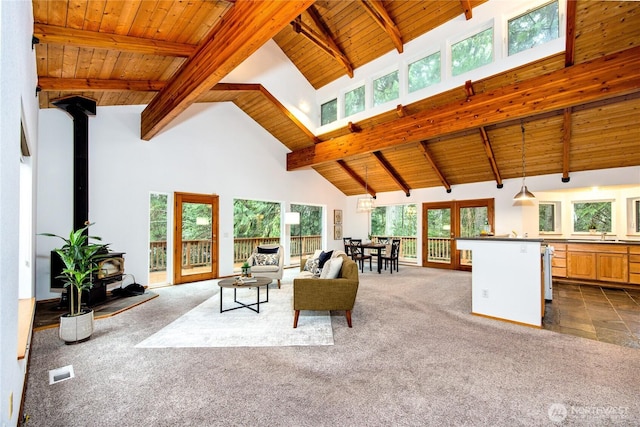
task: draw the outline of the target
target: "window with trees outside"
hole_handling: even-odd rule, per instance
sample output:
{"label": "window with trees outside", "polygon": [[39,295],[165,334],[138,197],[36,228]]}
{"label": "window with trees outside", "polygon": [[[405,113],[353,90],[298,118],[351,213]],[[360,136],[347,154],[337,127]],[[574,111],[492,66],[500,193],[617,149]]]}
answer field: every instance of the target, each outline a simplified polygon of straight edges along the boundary
{"label": "window with trees outside", "polygon": [[336,98],[321,105],[321,125],[324,125],[333,122],[337,120],[337,98]]}
{"label": "window with trees outside", "polygon": [[300,261],[300,256],[305,257],[312,254],[318,249],[322,249],[323,221],[323,207],[311,205],[291,204],[291,211],[300,213],[300,225],[291,225],[290,236],[291,241],[290,248],[290,254],[292,260]]}
{"label": "window with trees outside", "polygon": [[417,206],[413,204],[399,205],[379,206],[375,207],[371,213],[371,235],[372,239],[386,236],[389,240],[396,239],[401,239],[400,254],[400,258],[406,260],[417,261]]}
{"label": "window with trees outside", "polygon": [[492,62],[493,58],[493,26],[459,42],[452,45],[451,49],[452,63],[452,75],[457,76],[469,71],[475,69]]}
{"label": "window with trees outside", "polygon": [[408,65],[408,89],[410,93],[427,87],[440,82],[441,80],[441,55],[439,51],[426,57],[412,63]]}
{"label": "window with trees outside", "polygon": [[573,202],[573,232],[588,232],[594,228],[598,233],[608,233],[612,232],[612,201],[600,201],[596,202]]}
{"label": "window with trees outside", "polygon": [[373,81],[373,94],[374,106],[380,105],[393,100],[399,98],[399,74],[397,70],[392,72]]}
{"label": "window with trees outside", "polygon": [[345,93],[345,117],[355,114],[359,112],[364,111],[365,107],[365,87],[364,85]]}
{"label": "window with trees outside", "polygon": [[281,204],[276,202],[271,202],[255,200],[238,199],[234,199],[234,264],[242,263],[248,258],[258,244],[280,244],[280,236]]}
{"label": "window with trees outside", "polygon": [[558,1],[556,0],[508,21],[508,55],[512,55],[530,48],[546,43],[559,37],[559,12]]}
{"label": "window with trees outside", "polygon": [[561,218],[559,202],[539,202],[539,233],[557,233],[561,232],[560,227],[559,219]]}

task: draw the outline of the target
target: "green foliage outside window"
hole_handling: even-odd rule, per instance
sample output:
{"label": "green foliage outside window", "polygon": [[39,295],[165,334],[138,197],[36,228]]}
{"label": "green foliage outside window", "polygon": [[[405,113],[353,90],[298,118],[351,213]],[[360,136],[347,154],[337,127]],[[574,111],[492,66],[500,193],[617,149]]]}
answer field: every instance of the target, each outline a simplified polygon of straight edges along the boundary
{"label": "green foliage outside window", "polygon": [[428,233],[428,238],[437,238],[441,237],[445,238],[449,238],[451,233],[451,211],[448,207],[444,209],[428,209],[427,213]]}
{"label": "green foliage outside window", "polygon": [[167,241],[167,201],[168,197],[166,194],[152,193],[150,195],[150,206],[149,210],[150,214],[150,241],[152,242]]}
{"label": "green foliage outside window", "polygon": [[409,91],[410,93],[440,82],[441,80],[441,56],[439,51],[433,54],[412,63],[408,67],[408,77]]}
{"label": "green foliage outside window", "polygon": [[280,203],[252,200],[234,199],[234,238],[241,238],[264,237],[280,237],[280,227],[281,207]]}
{"label": "green foliage outside window", "polygon": [[365,107],[365,86],[361,86],[344,94],[345,95],[345,117],[355,114],[359,112],[364,111]]}
{"label": "green foliage outside window", "polygon": [[371,231],[372,235],[381,236],[417,236],[417,209],[415,204],[409,204],[407,205],[381,206],[375,207],[371,214]]}
{"label": "green foliage outside window", "polygon": [[606,201],[604,202],[579,202],[573,203],[573,228],[574,232],[588,232],[593,226],[599,232],[612,232],[612,202]]}
{"label": "green foliage outside window", "polygon": [[[212,235],[212,213],[210,204],[198,203],[182,203],[182,240],[210,240]],[[198,221],[199,217],[205,220],[203,221]]]}
{"label": "green foliage outside window", "polygon": [[302,227],[302,236],[318,235],[322,235],[322,216],[323,208],[319,206],[303,205],[291,204],[291,211],[300,213],[300,225],[291,225],[291,236],[298,236],[300,232],[300,227]]}
{"label": "green foliage outside window", "polygon": [[337,98],[330,101],[321,105],[321,125],[324,125],[333,122],[337,120]]}
{"label": "green foliage outside window", "polygon": [[373,90],[374,106],[380,105],[389,101],[399,98],[399,74],[397,70],[373,81]]}
{"label": "green foliage outside window", "polygon": [[457,76],[469,71],[475,69],[492,62],[493,58],[493,27],[476,34],[453,45],[451,49],[452,55],[452,75]]}
{"label": "green foliage outside window", "polygon": [[555,203],[539,203],[539,232],[555,232]]}
{"label": "green foliage outside window", "polygon": [[479,236],[488,223],[488,211],[487,207],[465,207],[459,209],[460,221],[460,237],[474,237]]}
{"label": "green foliage outside window", "polygon": [[559,36],[559,24],[558,1],[550,3],[516,18],[509,20],[508,25],[508,55],[511,55],[558,38]]}

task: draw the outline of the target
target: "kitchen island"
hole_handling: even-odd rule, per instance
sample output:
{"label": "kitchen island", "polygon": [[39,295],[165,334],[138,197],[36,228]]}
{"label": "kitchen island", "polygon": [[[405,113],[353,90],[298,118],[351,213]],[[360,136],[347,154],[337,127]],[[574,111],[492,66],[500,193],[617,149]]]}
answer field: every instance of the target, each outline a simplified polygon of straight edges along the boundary
{"label": "kitchen island", "polygon": [[542,269],[542,252],[544,243],[543,239],[479,237],[480,238],[456,238],[457,249],[472,250],[472,314],[508,321],[515,323],[541,328],[544,314],[544,297]]}

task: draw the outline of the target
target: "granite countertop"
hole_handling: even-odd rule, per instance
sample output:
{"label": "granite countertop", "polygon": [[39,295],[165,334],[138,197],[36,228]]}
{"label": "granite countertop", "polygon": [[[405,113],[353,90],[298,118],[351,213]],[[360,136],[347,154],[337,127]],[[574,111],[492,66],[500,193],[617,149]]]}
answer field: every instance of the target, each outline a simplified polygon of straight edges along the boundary
{"label": "granite countertop", "polygon": [[488,241],[494,241],[515,242],[544,242],[547,240],[540,238],[523,238],[517,237],[513,238],[507,237],[483,236],[476,237],[458,237],[454,240],[465,240]]}

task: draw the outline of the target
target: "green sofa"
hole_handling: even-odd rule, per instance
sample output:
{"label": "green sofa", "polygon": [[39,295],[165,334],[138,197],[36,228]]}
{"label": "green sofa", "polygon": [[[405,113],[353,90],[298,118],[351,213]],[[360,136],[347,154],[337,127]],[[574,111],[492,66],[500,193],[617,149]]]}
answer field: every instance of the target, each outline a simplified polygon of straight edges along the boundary
{"label": "green sofa", "polygon": [[[345,310],[345,314],[349,328],[352,327],[351,312],[354,306],[356,296],[359,283],[358,267],[356,263],[344,253],[338,256],[343,257],[343,263],[338,278],[332,279],[308,278],[294,278],[293,283],[294,328],[298,327],[297,326],[300,310]],[[305,262],[301,262],[301,272],[304,268]]]}

